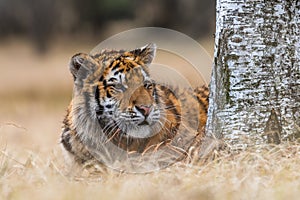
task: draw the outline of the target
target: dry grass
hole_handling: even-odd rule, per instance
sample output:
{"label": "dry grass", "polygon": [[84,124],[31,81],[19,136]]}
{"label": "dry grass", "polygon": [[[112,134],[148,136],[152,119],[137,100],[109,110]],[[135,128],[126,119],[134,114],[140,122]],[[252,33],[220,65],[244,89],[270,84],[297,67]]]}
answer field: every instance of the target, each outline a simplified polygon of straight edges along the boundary
{"label": "dry grass", "polygon": [[[75,176],[68,176],[63,161],[58,143],[61,123],[65,109],[71,97],[71,79],[66,67],[69,57],[73,54],[73,50],[56,50],[41,58],[34,55],[26,46],[22,45],[17,48],[9,46],[0,49],[1,70],[0,103],[0,199],[131,199],[259,199],[298,199],[300,194],[300,145],[283,144],[273,148],[269,146],[262,147],[258,150],[252,149],[236,154],[220,152],[216,159],[208,162],[189,166],[178,164],[163,170],[147,174],[122,174],[115,172],[109,172],[96,177],[85,173]],[[23,55],[22,59],[12,59],[11,54]],[[79,49],[74,47],[69,49]]]}
{"label": "dry grass", "polygon": [[86,174],[79,176],[65,176],[65,169],[60,161],[60,154],[55,149],[49,158],[45,158],[45,155],[39,155],[33,152],[28,152],[25,160],[19,161],[18,157],[14,157],[15,152],[10,152],[4,149],[0,153],[0,199],[112,199],[229,199],[297,199],[300,194],[300,175],[299,171],[300,163],[300,148],[296,145],[289,145],[285,144],[273,148],[267,147],[262,148],[260,153],[250,150],[235,155],[229,154],[219,155],[218,159],[199,165],[188,166],[179,164],[163,170],[147,174],[120,174],[116,172],[111,172],[98,176],[90,176]]}

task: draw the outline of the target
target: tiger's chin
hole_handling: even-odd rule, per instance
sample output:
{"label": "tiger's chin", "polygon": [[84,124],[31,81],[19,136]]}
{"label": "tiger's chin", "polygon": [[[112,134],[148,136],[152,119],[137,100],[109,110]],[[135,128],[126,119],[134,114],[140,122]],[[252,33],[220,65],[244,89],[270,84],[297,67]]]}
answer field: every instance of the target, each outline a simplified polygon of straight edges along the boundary
{"label": "tiger's chin", "polygon": [[134,129],[132,129],[127,131],[126,134],[127,135],[134,138],[147,138],[152,136],[156,134],[154,133],[153,132],[152,128],[148,125],[142,125]]}
{"label": "tiger's chin", "polygon": [[120,123],[119,128],[127,137],[138,138],[146,138],[151,137],[157,134],[161,131],[161,127],[159,122],[158,121],[154,122],[147,122],[145,121],[140,123],[134,124],[121,124]]}

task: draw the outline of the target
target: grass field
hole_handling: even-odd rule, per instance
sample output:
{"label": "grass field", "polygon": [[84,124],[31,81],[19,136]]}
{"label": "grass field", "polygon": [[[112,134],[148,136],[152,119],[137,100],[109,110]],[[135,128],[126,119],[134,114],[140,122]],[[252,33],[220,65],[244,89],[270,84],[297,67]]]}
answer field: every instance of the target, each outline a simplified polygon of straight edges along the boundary
{"label": "grass field", "polygon": [[216,159],[206,162],[187,166],[180,163],[163,170],[147,174],[122,174],[115,172],[109,172],[100,176],[93,176],[84,172],[79,175],[68,176],[62,157],[59,145],[59,138],[61,122],[72,93],[72,80],[67,69],[67,64],[70,56],[78,51],[86,51],[93,46],[67,47],[62,44],[52,48],[45,56],[37,56],[26,42],[16,40],[1,45],[0,50],[1,81],[0,90],[0,199],[131,199],[260,199],[299,199],[300,193],[300,145],[282,144],[276,147],[262,146],[260,150],[252,149],[236,154],[221,152],[216,152]]}

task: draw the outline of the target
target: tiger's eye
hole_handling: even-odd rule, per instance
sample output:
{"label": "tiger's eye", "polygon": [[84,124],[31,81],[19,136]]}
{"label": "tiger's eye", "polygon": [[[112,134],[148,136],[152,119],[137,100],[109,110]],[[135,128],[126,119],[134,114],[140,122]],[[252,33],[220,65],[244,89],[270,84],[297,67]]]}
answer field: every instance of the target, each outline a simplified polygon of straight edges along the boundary
{"label": "tiger's eye", "polygon": [[115,83],[113,87],[117,90],[124,92],[126,89],[124,85],[120,83],[116,83],[116,85]]}

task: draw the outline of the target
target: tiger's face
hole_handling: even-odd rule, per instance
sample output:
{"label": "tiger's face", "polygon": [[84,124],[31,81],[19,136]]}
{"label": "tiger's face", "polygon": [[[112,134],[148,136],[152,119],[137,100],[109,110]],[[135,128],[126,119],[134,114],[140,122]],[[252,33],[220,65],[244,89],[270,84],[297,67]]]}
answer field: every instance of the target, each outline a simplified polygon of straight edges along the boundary
{"label": "tiger's face", "polygon": [[[155,52],[155,46],[151,44],[141,48],[131,51],[106,51],[92,56],[85,54],[78,54],[73,57],[71,63],[70,68],[75,80],[75,86],[77,81],[81,89],[87,93],[85,100],[90,107],[90,111],[93,116],[96,116],[104,132],[109,136],[119,132],[124,136],[139,138],[143,138],[150,137],[157,133],[164,124],[162,120],[164,118],[163,103],[159,96],[155,82],[151,79],[148,68],[153,59]],[[83,65],[88,74],[93,74],[90,76],[84,74],[83,78],[78,76],[78,71]]]}
{"label": "tiger's face", "polygon": [[[128,135],[135,137],[148,137],[153,135],[158,127],[161,114],[159,102],[157,100],[157,95],[155,87],[155,83],[146,76],[142,75],[142,70],[137,69],[125,75],[124,81],[122,85],[124,88],[123,92],[118,94],[119,98],[116,98],[112,101],[115,101],[112,119],[114,120],[120,129]],[[106,99],[110,99],[106,97]]]}
{"label": "tiger's face", "polygon": [[[124,66],[120,68],[111,68],[106,77],[103,77],[103,85],[100,89],[105,89],[106,93],[101,93],[104,95],[100,97],[100,104],[103,109],[103,115],[111,121],[103,129],[119,128],[124,134],[137,138],[149,137],[156,133],[159,126],[159,121],[161,117],[161,112],[154,81],[149,76],[149,72],[142,63],[136,62],[132,62],[134,58],[131,56],[124,59],[122,57],[122,65],[131,65],[135,66],[125,71],[126,73],[123,72]],[[109,130],[113,132],[115,130]]]}

